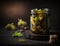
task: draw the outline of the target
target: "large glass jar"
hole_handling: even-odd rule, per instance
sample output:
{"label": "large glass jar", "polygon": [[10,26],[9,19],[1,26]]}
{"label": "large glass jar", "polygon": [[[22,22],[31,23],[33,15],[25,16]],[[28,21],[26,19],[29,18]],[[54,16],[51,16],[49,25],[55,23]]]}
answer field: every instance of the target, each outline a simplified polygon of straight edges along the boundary
{"label": "large glass jar", "polygon": [[32,33],[39,34],[44,34],[48,33],[48,17],[49,19],[48,15],[49,17],[48,13],[48,9],[33,9],[31,10],[30,23],[30,29]]}

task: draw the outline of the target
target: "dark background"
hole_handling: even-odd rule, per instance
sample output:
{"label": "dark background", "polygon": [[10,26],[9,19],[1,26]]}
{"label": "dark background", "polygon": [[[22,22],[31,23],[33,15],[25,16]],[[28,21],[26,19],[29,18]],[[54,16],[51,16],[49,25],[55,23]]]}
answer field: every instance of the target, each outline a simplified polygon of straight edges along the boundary
{"label": "dark background", "polygon": [[[1,6],[0,10],[1,8],[0,15],[0,29],[3,29],[4,28],[6,24],[13,22],[14,22],[16,26],[17,22],[17,19],[18,17],[23,19],[23,20],[27,21],[29,27],[30,25],[30,17],[31,13],[30,15],[30,10],[36,8],[48,8],[49,9],[50,19],[51,19],[50,23],[51,29],[50,27],[50,31],[53,35],[54,32],[54,34],[58,34],[59,36],[60,30],[60,23],[59,19],[60,21],[59,12],[59,2],[58,1],[54,2],[56,1],[52,1],[40,0],[26,0],[24,1],[1,1]],[[16,14],[16,15],[14,14],[12,15],[16,17],[8,16],[7,16],[3,13],[4,9],[3,11],[4,7],[2,7],[6,5],[5,4],[13,3],[14,4],[15,3],[16,5],[16,2],[21,3],[21,2],[25,4],[22,5],[25,6],[26,10],[25,12],[27,13],[21,14]],[[24,11],[23,8],[22,10]],[[8,17],[9,17],[9,18],[8,19]]]}
{"label": "dark background", "polygon": [[[59,24],[59,2],[58,1],[55,2],[55,1],[45,1],[45,0],[43,1],[43,0],[40,0],[40,1],[39,0],[26,0],[26,1],[24,1],[22,0],[22,1],[1,1],[1,8],[0,8],[1,9],[0,12],[1,14],[0,14],[0,20],[1,22],[0,22],[0,25],[1,27],[4,27],[5,25],[8,24],[9,22],[16,22],[18,17],[23,19],[27,21],[29,26],[29,19],[31,15],[30,14],[30,10],[34,8],[48,8],[50,12],[50,16],[51,16],[51,28],[55,28],[56,29],[56,28],[59,28],[60,24]],[[6,7],[2,7],[5,6],[5,4],[8,4],[8,6],[7,7],[9,7],[9,2],[10,4],[16,4],[19,5],[19,4],[17,4],[17,3],[22,3],[23,4],[23,7],[25,5],[26,11],[25,11],[26,13],[23,13],[23,14],[16,14],[16,15],[15,14],[10,16],[10,17],[9,14],[6,16],[6,14],[3,13],[4,10],[4,8],[6,8]],[[8,15],[10,18],[8,18]],[[13,16],[16,16],[16,17],[13,17]],[[16,2],[18,2],[16,3]],[[24,4],[23,3],[24,3]]]}
{"label": "dark background", "polygon": [[[1,8],[0,8],[1,10],[0,11],[1,14],[0,14],[0,20],[1,21],[0,24],[2,27],[5,27],[3,25],[8,24],[9,22],[16,22],[18,17],[20,18],[22,17],[22,20],[24,18],[28,23],[29,24],[29,19],[31,15],[30,15],[30,10],[34,8],[48,8],[50,12],[50,16],[51,16],[51,28],[55,28],[56,29],[56,28],[59,28],[60,24],[59,24],[59,4],[58,1],[55,2],[55,1],[43,1],[43,0],[41,0],[39,1],[39,0],[29,0],[28,1],[26,0],[26,1],[24,1],[22,0],[22,1],[1,1]],[[9,2],[10,4],[14,4],[14,5],[16,4],[19,5],[19,4],[17,4],[17,3],[22,3],[23,4],[23,6],[25,5],[25,7],[27,11],[25,11],[26,12],[26,14],[24,13],[23,14],[17,14],[16,15],[15,14],[10,16],[10,17],[9,14],[6,16],[6,14],[4,14],[3,10],[4,11],[4,8],[6,8],[9,7]],[[2,7],[5,6],[5,4],[8,4],[8,6],[7,7]],[[8,18],[8,16],[11,18]],[[16,16],[16,17],[13,17],[13,16]],[[18,2],[16,3],[16,2]],[[24,4],[23,4],[24,3]],[[23,9],[22,9],[23,10]],[[28,10],[27,10],[28,9]],[[29,13],[28,12],[29,12]]]}

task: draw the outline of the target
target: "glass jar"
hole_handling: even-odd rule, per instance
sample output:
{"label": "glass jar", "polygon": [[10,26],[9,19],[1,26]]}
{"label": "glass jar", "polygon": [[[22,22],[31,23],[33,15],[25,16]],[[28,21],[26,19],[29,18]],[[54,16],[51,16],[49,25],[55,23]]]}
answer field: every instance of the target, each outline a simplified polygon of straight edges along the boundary
{"label": "glass jar", "polygon": [[32,33],[39,34],[46,34],[48,32],[48,28],[49,24],[48,26],[49,21],[48,23],[49,19],[48,21],[49,18],[48,13],[48,9],[33,9],[31,10],[30,23],[30,29]]}

